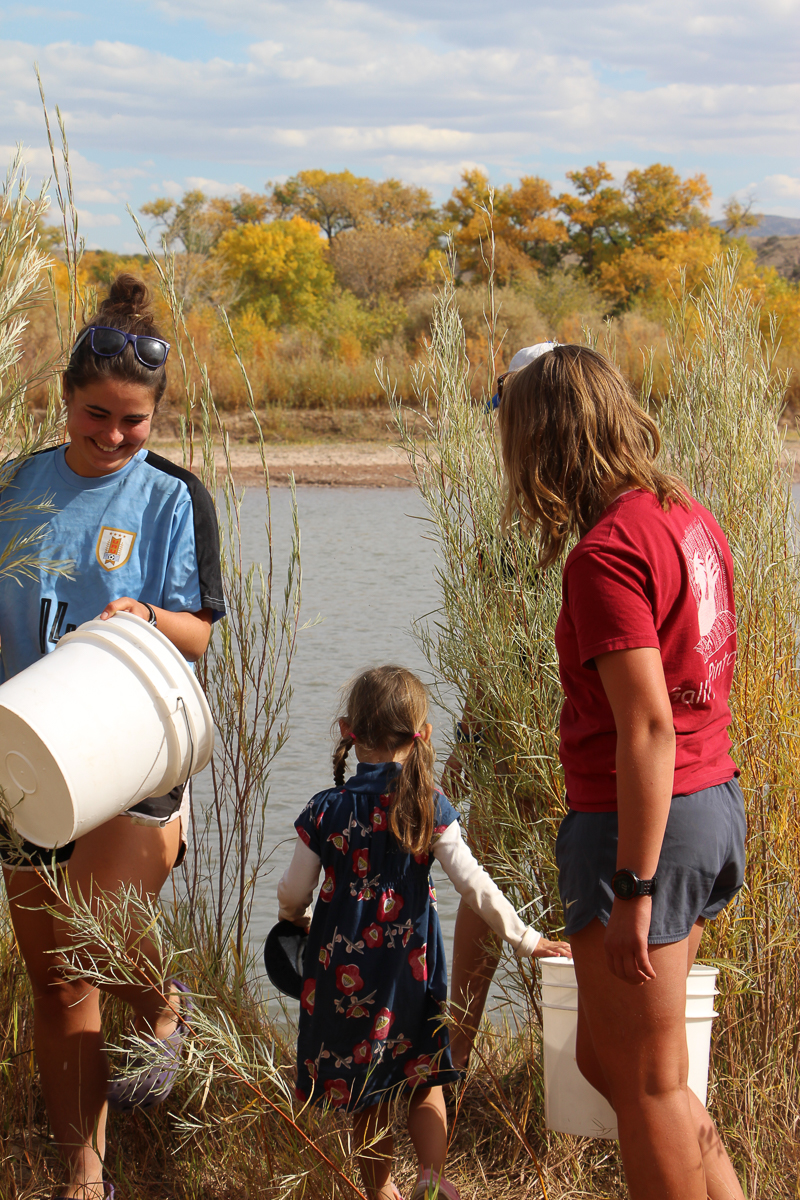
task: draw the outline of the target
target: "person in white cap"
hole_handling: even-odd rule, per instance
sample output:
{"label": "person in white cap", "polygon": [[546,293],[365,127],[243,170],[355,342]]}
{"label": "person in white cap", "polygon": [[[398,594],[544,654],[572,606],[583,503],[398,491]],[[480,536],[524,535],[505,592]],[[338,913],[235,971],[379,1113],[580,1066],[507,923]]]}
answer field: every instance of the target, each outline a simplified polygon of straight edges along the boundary
{"label": "person in white cap", "polygon": [[551,350],[557,343],[553,341],[546,341],[522,348],[516,352],[512,358],[507,371],[497,378],[497,390],[490,403],[491,409],[497,409],[502,393],[502,385],[507,375],[519,370],[541,355]]}
{"label": "person in white cap", "polygon": [[[459,907],[456,922],[451,990],[451,1006],[455,1022],[450,1035],[453,1063],[456,1068],[465,1069],[484,1009],[490,985],[499,961],[501,951],[499,942],[494,942],[489,929],[478,913],[462,902]],[[545,341],[521,348],[513,355],[506,372],[498,376],[496,393],[486,405],[487,412],[499,407],[505,379],[555,347],[556,341]],[[448,759],[443,774],[443,786],[449,795],[457,796],[462,788],[462,764],[456,752]],[[482,732],[467,708],[455,728],[456,741],[460,743],[480,743]]]}

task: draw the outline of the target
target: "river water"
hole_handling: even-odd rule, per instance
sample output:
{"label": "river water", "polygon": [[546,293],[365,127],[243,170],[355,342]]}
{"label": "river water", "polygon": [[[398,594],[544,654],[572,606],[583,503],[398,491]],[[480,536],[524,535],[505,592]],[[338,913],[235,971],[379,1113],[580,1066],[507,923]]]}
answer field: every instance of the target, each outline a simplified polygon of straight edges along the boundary
{"label": "river water", "polygon": [[[253,947],[259,947],[277,916],[276,885],[292,854],[295,835],[292,822],[311,795],[331,784],[332,723],[339,706],[339,688],[363,667],[395,662],[413,669],[426,683],[432,682],[430,669],[412,634],[412,624],[432,614],[439,603],[436,575],[436,545],[427,534],[423,503],[414,488],[299,488],[297,496],[301,533],[302,589],[301,624],[318,621],[299,633],[291,673],[293,689],[289,740],[276,759],[270,774],[269,841],[274,850],[257,889],[250,929]],[[291,497],[288,489],[275,489],[272,494],[272,520],[276,591],[283,587],[291,537]],[[265,560],[267,553],[263,495],[254,489],[245,493],[242,522],[246,564]],[[438,866],[433,868],[448,959],[452,962],[452,937],[458,897]],[[445,739],[452,719],[435,706],[430,714],[441,764],[446,756]],[[195,803],[202,805],[209,796],[208,774],[195,778]]]}

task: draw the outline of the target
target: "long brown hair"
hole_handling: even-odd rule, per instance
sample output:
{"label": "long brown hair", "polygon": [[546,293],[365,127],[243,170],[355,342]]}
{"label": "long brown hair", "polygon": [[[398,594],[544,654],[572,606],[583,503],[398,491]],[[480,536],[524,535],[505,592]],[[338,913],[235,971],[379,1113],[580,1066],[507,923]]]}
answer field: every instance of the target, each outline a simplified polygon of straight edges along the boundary
{"label": "long brown hair", "polygon": [[[111,377],[145,386],[153,395],[154,409],[158,406],[167,385],[166,363],[152,370],[139,362],[130,343],[121,352],[111,358],[94,354],[87,337],[72,355],[63,376],[64,395],[67,400],[75,389],[80,389],[97,381]],[[131,334],[148,336],[165,340],[156,323],[148,288],[142,280],[128,273],[120,273],[112,283],[108,295],[101,303],[94,317],[81,329],[80,333],[93,326],[107,326]]]}
{"label": "long brown hair", "polygon": [[598,521],[612,494],[621,488],[642,489],[653,493],[666,511],[674,501],[689,506],[683,483],[655,466],[661,442],[657,425],[635,400],[624,378],[612,363],[588,346],[558,345],[506,379],[498,413],[506,480],[501,526],[507,531],[518,516],[523,532],[539,531],[539,564],[545,568],[557,559],[571,534],[582,535]]}
{"label": "long brown hair", "polygon": [[404,850],[415,855],[429,851],[434,831],[434,784],[433,771],[435,752],[429,740],[417,736],[428,721],[428,697],[425,687],[416,675],[401,666],[388,665],[364,671],[347,686],[340,715],[355,736],[351,739],[340,738],[333,755],[334,781],[339,787],[344,783],[345,765],[349,749],[357,742],[367,750],[394,752],[409,744],[409,750],[397,779],[388,813],[389,829]]}

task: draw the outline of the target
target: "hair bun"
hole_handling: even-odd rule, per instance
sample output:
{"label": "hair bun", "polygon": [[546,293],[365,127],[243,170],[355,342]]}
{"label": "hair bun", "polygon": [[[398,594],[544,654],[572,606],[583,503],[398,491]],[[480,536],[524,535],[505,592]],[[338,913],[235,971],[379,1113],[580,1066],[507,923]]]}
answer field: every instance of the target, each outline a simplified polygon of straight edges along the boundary
{"label": "hair bun", "polygon": [[96,316],[106,318],[116,315],[143,318],[147,321],[152,321],[149,290],[143,281],[130,273],[122,273],[115,278],[111,286],[108,297],[101,303]]}

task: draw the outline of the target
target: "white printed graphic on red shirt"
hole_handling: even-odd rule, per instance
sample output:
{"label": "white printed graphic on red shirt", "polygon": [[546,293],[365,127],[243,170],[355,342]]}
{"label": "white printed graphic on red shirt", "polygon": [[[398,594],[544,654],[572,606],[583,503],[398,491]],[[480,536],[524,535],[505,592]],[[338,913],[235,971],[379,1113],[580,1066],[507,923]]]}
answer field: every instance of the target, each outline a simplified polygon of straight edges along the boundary
{"label": "white printed graphic on red shirt", "polygon": [[700,519],[696,519],[687,529],[681,542],[681,546],[688,568],[690,585],[698,608],[698,621],[700,640],[695,648],[707,663],[735,632],[736,626],[729,581],[720,549]]}

